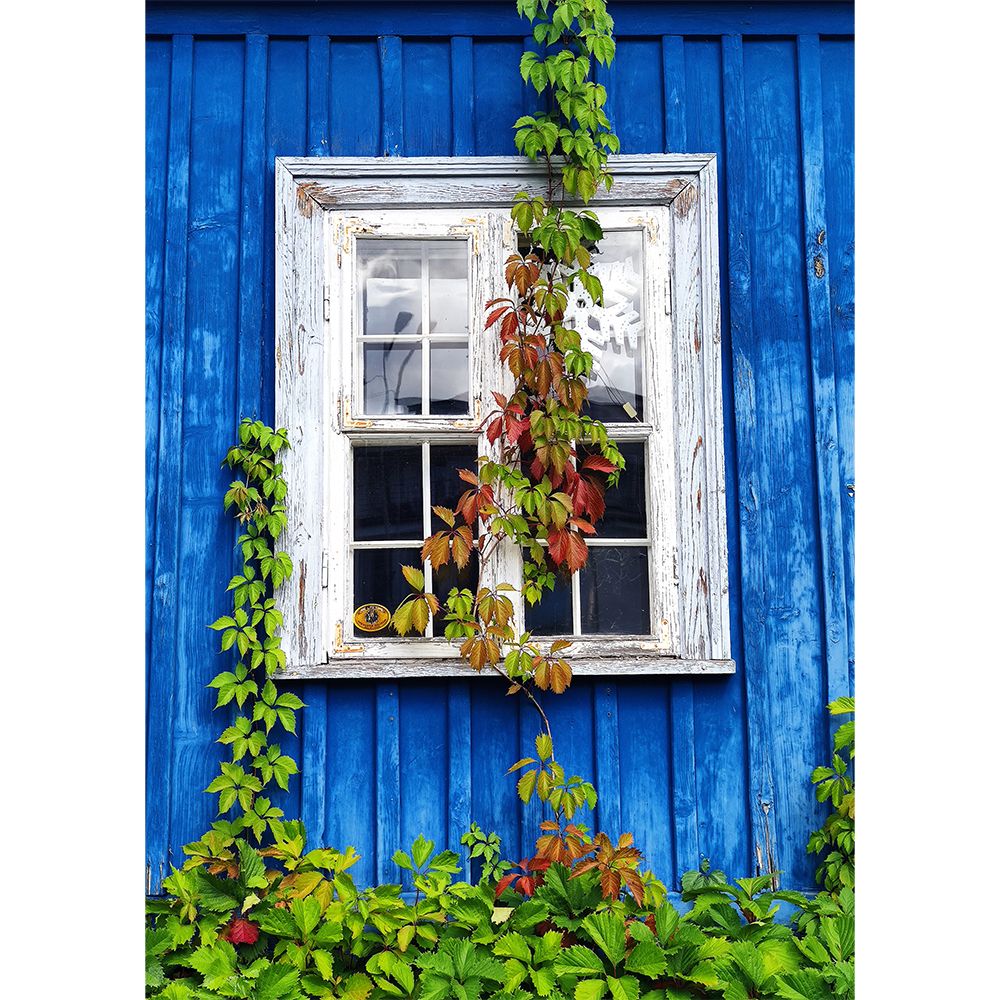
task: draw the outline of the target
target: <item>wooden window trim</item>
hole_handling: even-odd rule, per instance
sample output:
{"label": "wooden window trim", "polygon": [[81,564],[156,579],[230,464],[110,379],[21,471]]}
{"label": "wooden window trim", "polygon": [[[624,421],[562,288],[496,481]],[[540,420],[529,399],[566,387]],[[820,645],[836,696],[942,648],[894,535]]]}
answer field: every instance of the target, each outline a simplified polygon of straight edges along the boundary
{"label": "wooden window trim", "polygon": [[[286,678],[478,676],[444,641],[413,640],[412,655],[405,641],[370,644],[348,638],[329,610],[345,601],[340,571],[331,572],[335,552],[347,549],[343,520],[330,513],[328,481],[331,464],[344,461],[344,420],[352,420],[341,384],[331,331],[338,322],[337,227],[381,211],[434,209],[446,204],[465,213],[471,239],[508,250],[513,240],[507,207],[519,191],[544,194],[545,168],[518,157],[468,158],[279,158],[276,162],[276,421],[288,428],[291,447],[283,464],[289,484],[288,529],[279,544],[293,557],[294,576],[277,594],[285,623]],[[653,297],[669,318],[672,351],[663,370],[666,404],[654,433],[669,434],[672,476],[665,495],[672,496],[668,536],[650,566],[670,595],[657,620],[659,634],[643,637],[589,637],[575,641],[569,652],[577,675],[733,673],[736,668],[730,654],[723,453],[716,163],[713,154],[651,154],[615,157],[615,187],[593,199],[594,209],[660,206],[668,211],[669,276]],[[418,435],[433,429],[420,417],[411,429],[397,419],[390,430]],[[480,274],[502,274],[502,252],[499,260],[482,259]]]}

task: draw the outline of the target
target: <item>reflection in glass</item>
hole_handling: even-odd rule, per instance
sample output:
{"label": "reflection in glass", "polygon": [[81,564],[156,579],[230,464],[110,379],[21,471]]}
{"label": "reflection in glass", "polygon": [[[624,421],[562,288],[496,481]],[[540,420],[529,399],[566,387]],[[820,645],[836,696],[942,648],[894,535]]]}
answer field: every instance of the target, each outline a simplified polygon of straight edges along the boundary
{"label": "reflection in glass", "polygon": [[363,390],[364,412],[370,414],[401,414],[420,415],[422,408],[421,341],[386,342],[382,341],[366,341],[363,346],[364,384]]}
{"label": "reflection in glass", "polygon": [[430,413],[437,415],[457,415],[469,413],[469,354],[468,343],[442,343],[432,342],[430,346]]}
{"label": "reflection in glass", "polygon": [[359,541],[402,539],[422,539],[424,535],[422,497],[421,446],[358,446],[354,448],[354,540]]}
{"label": "reflection in glass", "polygon": [[581,608],[581,625],[583,634],[607,634],[650,635],[648,564],[647,548],[643,547],[594,546],[590,550],[588,561],[580,576]]}
{"label": "reflection in glass", "polygon": [[643,419],[643,358],[645,330],[643,295],[644,278],[643,233],[638,230],[607,230],[589,270],[601,280],[604,296],[604,306],[595,306],[583,289],[571,296],[563,322],[580,333],[583,349],[589,351],[595,360],[592,377],[588,382],[588,403],[583,412],[594,419],[610,422],[620,422],[634,419],[626,406],[632,409],[639,420]]}
{"label": "reflection in glass", "polygon": [[375,415],[468,415],[470,402],[469,348],[470,310],[468,240],[402,240],[362,237],[357,240],[359,311],[356,328],[360,351],[363,413]]}
{"label": "reflection in glass", "polygon": [[[463,493],[472,487],[458,476],[458,470],[466,469],[476,473],[478,449],[477,445],[461,444],[450,444],[446,445],[431,445],[430,450],[430,497],[432,506],[443,506],[454,509]],[[440,529],[440,522],[435,522]]]}
{"label": "reflection in glass", "polygon": [[[598,524],[600,536],[611,538],[642,538],[646,536],[646,489],[645,442],[618,442],[618,447],[626,463],[617,486],[607,489],[604,494],[605,512]],[[592,451],[600,455],[599,449],[590,449],[578,443],[577,451],[582,465],[583,456]]]}
{"label": "reflection in glass", "polygon": [[[392,614],[411,590],[401,571],[401,566],[406,565],[421,568],[419,549],[392,548],[388,549],[359,549],[354,551],[354,606],[351,611],[367,603],[381,604]],[[363,633],[368,637],[393,636],[398,635],[390,624],[381,630]]]}
{"label": "reflection in glass", "polygon": [[[540,602],[532,606],[525,601],[525,626],[527,630],[539,636],[571,635],[573,631],[572,590],[570,581],[563,575],[557,571],[555,575],[554,591],[544,590]],[[528,559],[526,550],[523,558]]]}

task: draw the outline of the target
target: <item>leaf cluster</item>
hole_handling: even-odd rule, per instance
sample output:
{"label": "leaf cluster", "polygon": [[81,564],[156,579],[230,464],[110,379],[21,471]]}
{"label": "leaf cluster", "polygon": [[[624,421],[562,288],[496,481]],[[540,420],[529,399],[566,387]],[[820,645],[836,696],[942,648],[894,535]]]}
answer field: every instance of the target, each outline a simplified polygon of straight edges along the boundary
{"label": "leaf cluster", "polygon": [[270,739],[275,724],[295,735],[295,713],[304,704],[293,692],[279,692],[272,678],[286,664],[279,633],[283,621],[274,598],[275,589],[292,575],[292,563],[288,553],[274,549],[274,542],[287,523],[283,501],[288,491],[278,454],[289,445],[285,429],[274,430],[258,421],[244,419],[239,426],[239,443],[230,448],[222,465],[241,473],[225,493],[224,509],[232,508],[244,530],[236,542],[243,566],[226,588],[232,595],[232,612],[216,619],[209,627],[221,633],[220,650],[235,652],[237,658],[231,669],[219,672],[207,685],[217,691],[216,708],[235,704],[236,712],[217,742],[230,747],[231,760],[220,764],[220,773],[205,790],[219,796],[219,816],[238,806],[242,814],[233,821],[237,831],[249,829],[260,842],[269,821],[282,815],[262,794],[272,782],[287,791],[290,777],[298,773],[297,763]]}

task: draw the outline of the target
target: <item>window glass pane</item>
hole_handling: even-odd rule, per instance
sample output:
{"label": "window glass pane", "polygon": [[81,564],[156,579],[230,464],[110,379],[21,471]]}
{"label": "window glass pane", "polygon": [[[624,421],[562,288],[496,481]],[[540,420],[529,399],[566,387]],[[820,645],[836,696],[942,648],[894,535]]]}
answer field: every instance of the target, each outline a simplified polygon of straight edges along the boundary
{"label": "window glass pane", "polygon": [[[604,493],[605,511],[603,517],[596,524],[598,535],[610,538],[642,538],[646,536],[646,489],[645,442],[618,442],[618,447],[626,463],[617,486],[607,488]],[[580,458],[592,451],[599,455],[599,450],[578,446],[578,454]]]}
{"label": "window glass pane", "polygon": [[[432,506],[444,506],[454,510],[462,494],[473,487],[459,477],[458,470],[466,469],[475,473],[477,469],[478,446],[474,444],[436,445],[430,447],[430,493]],[[434,530],[439,530],[443,526],[441,520],[433,518]],[[464,524],[464,519],[460,519],[457,523]]]}
{"label": "window glass pane", "polygon": [[433,572],[433,592],[438,598],[440,610],[434,617],[433,628],[434,635],[443,637],[448,623],[445,619],[447,612],[445,601],[452,588],[469,589],[474,595],[477,591],[479,578],[477,554],[473,552],[465,566],[460,571],[453,561],[443,565]]}
{"label": "window glass pane", "polygon": [[[406,565],[421,568],[419,549],[392,548],[388,549],[360,549],[354,551],[354,592],[352,614],[357,608],[369,603],[382,605],[392,614],[401,602],[412,590],[401,572],[401,566]],[[365,632],[354,627],[354,634],[368,636],[395,636],[399,634],[388,623],[382,630]]]}
{"label": "window glass pane", "polygon": [[430,333],[437,335],[453,335],[458,334],[468,336],[469,317],[468,294],[468,280],[464,277],[460,279],[439,279],[431,278],[429,282],[430,308]]}
{"label": "window glass pane", "polygon": [[412,446],[358,446],[354,448],[354,541],[393,539],[422,539],[424,535],[422,501],[422,466],[420,445]]}
{"label": "window glass pane", "polygon": [[364,385],[363,390],[364,412],[368,414],[400,414],[419,415],[422,411],[421,341],[398,341],[394,342],[364,342],[363,350]]}
{"label": "window glass pane", "polygon": [[611,547],[595,546],[590,549],[587,563],[580,576],[581,601],[581,625],[583,634],[650,634],[648,563],[648,556],[646,547]]}
{"label": "window glass pane", "polygon": [[469,348],[470,308],[468,240],[392,240],[361,237],[357,240],[359,312],[356,331],[361,338],[360,365],[362,373],[362,412],[375,415],[464,415],[469,413]]}
{"label": "window glass pane", "polygon": [[[573,630],[572,599],[572,590],[570,581],[563,575],[557,571],[555,575],[554,591],[544,590],[540,602],[532,606],[525,601],[525,628],[538,636],[571,635]],[[528,559],[526,551],[523,558]]]}
{"label": "window glass pane", "polygon": [[622,409],[626,403],[634,409],[638,418],[643,420],[643,393],[644,309],[643,300],[644,272],[642,231],[608,230],[600,244],[600,252],[594,258],[590,269],[601,281],[604,294],[604,307],[593,305],[585,292],[579,297],[571,296],[564,323],[580,332],[583,348],[591,353],[595,361],[592,378],[588,383],[588,403],[583,412],[595,419],[617,422],[630,420],[632,416]]}
{"label": "window glass pane", "polygon": [[437,415],[463,415],[469,413],[469,351],[467,343],[439,343],[431,342],[430,347],[430,413]]}

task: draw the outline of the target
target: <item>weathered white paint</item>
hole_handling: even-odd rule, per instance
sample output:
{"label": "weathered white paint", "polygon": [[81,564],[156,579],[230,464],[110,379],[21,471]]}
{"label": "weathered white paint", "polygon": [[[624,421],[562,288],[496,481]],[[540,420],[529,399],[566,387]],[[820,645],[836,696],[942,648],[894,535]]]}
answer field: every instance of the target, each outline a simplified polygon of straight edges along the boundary
{"label": "weathered white paint", "polygon": [[[289,485],[289,530],[279,543],[291,554],[295,570],[292,581],[278,592],[288,642],[288,677],[470,676],[476,672],[459,660],[456,646],[437,639],[375,640],[351,635],[350,494],[350,440],[475,432],[494,405],[489,388],[509,391],[509,378],[482,330],[487,299],[506,295],[502,265],[512,246],[508,206],[518,192],[545,193],[545,169],[521,158],[377,159],[291,158],[277,160],[277,424],[288,427],[292,446],[284,466]],[[648,342],[644,423],[620,425],[620,438],[649,439],[648,460],[652,636],[579,639],[567,653],[577,674],[664,673],[732,673],[729,644],[722,418],[716,175],[714,155],[668,154],[615,157],[615,187],[591,202],[606,227],[641,226],[646,233]],[[396,237],[466,235],[472,240],[473,390],[473,419],[366,417],[354,402],[353,263],[357,233],[380,233]],[[518,555],[511,547],[492,562],[495,581],[519,579]],[[323,553],[329,561],[328,586],[323,587]]]}

